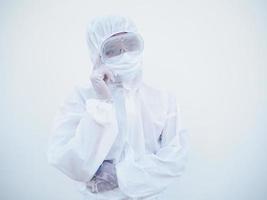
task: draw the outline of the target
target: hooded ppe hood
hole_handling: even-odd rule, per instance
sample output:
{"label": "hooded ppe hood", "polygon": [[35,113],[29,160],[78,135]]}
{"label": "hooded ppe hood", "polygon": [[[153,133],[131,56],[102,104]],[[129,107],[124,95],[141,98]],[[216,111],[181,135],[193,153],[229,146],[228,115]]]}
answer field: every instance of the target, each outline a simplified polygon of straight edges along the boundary
{"label": "hooded ppe hood", "polygon": [[[101,46],[104,41],[108,38],[117,33],[123,32],[127,32],[138,33],[137,28],[133,22],[129,17],[120,16],[116,15],[105,15],[107,16],[102,16],[94,18],[87,26],[87,34],[86,36],[89,49],[90,56],[92,63],[95,63],[99,55],[101,55]],[[133,60],[132,58],[126,55],[125,55],[121,61],[115,62],[111,64],[107,64],[107,67],[109,67],[117,74],[121,75],[121,81],[128,85],[128,87],[136,86],[141,80],[142,74],[142,64],[143,58],[142,54]]]}

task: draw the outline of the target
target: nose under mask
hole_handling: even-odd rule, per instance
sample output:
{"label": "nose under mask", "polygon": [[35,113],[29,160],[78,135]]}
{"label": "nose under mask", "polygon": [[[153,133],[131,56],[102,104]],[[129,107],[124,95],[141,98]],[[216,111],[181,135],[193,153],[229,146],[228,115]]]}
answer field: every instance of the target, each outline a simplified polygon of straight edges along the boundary
{"label": "nose under mask", "polygon": [[108,62],[105,63],[106,66],[110,69],[111,69],[115,76],[116,81],[125,81],[133,79],[141,70],[142,60],[142,54],[137,55],[133,53],[129,52],[126,52],[122,54],[122,55],[110,58]]}

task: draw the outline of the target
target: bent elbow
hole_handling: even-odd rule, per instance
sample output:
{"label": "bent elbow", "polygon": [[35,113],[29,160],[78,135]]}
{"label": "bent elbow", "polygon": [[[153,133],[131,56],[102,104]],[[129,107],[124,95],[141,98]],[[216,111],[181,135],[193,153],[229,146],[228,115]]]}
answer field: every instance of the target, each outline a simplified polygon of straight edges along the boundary
{"label": "bent elbow", "polygon": [[49,150],[47,153],[47,158],[48,164],[54,167],[73,180],[81,182],[86,182],[91,179],[91,171],[90,167],[85,165],[85,161],[77,156],[74,152],[68,151],[68,153],[66,154],[59,155]]}

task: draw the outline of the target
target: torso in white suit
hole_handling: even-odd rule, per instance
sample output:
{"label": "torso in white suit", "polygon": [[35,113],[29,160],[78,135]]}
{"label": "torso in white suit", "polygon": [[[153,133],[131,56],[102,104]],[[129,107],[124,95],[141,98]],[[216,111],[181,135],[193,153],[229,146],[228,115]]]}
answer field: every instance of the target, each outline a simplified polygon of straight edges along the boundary
{"label": "torso in white suit", "polygon": [[[95,199],[117,200],[128,199],[157,199],[158,197],[176,177],[180,176],[184,170],[187,156],[186,155],[187,148],[181,140],[181,130],[180,110],[175,97],[172,93],[154,88],[146,84],[142,80],[141,76],[133,85],[109,85],[113,98],[113,103],[104,102],[96,98],[96,95],[91,85],[80,86],[76,86],[73,92],[69,95],[61,106],[59,111],[55,119],[55,124],[51,136],[47,155],[50,163],[72,179],[76,181],[79,190],[83,195],[84,200]],[[116,166],[116,170],[119,187],[110,191],[99,193],[91,193],[85,184],[91,179],[103,160],[113,160]]]}

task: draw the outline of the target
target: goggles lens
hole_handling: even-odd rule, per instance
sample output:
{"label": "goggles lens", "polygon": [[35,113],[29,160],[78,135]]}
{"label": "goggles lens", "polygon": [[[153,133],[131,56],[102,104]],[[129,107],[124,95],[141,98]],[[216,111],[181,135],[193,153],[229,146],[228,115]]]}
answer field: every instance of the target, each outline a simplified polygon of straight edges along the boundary
{"label": "goggles lens", "polygon": [[103,61],[106,62],[111,58],[122,55],[123,53],[127,52],[133,54],[139,54],[143,51],[144,45],[144,43],[142,38],[139,34],[133,33],[129,33],[129,32],[124,34],[113,36],[109,38],[104,41],[101,47],[101,52]]}

